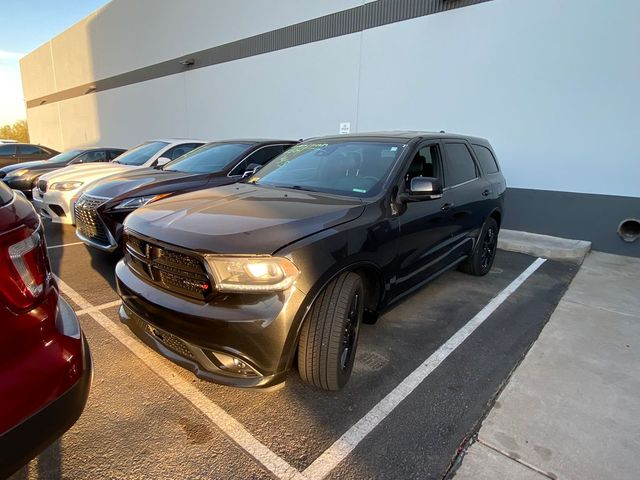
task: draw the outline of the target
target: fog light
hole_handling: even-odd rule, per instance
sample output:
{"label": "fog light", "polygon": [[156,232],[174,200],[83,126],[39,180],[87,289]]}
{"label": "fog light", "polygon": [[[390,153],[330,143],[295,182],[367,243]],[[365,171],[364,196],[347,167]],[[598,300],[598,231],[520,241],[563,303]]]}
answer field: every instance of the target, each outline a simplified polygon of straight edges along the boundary
{"label": "fog light", "polygon": [[259,376],[258,372],[245,362],[239,358],[226,354],[218,352],[211,352],[212,356],[214,356],[217,361],[218,365],[222,370],[235,374],[244,376],[255,377]]}

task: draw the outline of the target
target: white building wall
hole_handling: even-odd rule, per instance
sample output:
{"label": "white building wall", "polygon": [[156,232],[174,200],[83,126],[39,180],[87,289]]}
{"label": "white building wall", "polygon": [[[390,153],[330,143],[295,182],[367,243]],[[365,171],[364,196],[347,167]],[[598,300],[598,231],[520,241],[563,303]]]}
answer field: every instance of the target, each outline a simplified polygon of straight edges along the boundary
{"label": "white building wall", "polygon": [[[632,143],[640,128],[640,57],[636,51],[640,42],[640,2],[633,0],[495,0],[385,26],[358,33],[217,65],[28,109],[32,139],[59,149],[95,143],[128,147],[155,136],[185,136],[209,139],[249,136],[274,136],[295,138],[337,133],[339,122],[350,121],[354,132],[387,129],[444,130],[489,137],[499,156],[510,187],[607,194],[639,197],[640,160]],[[27,100],[80,84],[126,72],[203,49],[362,4],[357,0],[250,2],[116,0],[22,60],[23,81]]]}

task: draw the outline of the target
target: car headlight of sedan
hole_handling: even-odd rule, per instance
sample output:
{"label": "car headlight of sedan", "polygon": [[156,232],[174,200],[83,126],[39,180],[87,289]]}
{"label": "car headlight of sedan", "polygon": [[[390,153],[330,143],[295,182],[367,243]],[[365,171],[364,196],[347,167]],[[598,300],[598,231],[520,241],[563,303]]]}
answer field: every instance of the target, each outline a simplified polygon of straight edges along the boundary
{"label": "car headlight of sedan", "polygon": [[23,175],[28,172],[28,169],[20,169],[9,172],[6,176],[6,178],[13,177],[18,177]]}
{"label": "car headlight of sedan", "polygon": [[82,186],[84,182],[80,181],[69,181],[67,182],[56,182],[50,185],[49,190],[65,191],[69,191],[77,189]]}
{"label": "car headlight of sedan", "polygon": [[136,197],[128,198],[122,201],[113,208],[116,210],[133,210],[166,197],[170,196],[173,193],[164,193],[157,195],[152,195]]}
{"label": "car headlight of sedan", "polygon": [[207,255],[206,259],[214,276],[217,290],[221,292],[233,292],[237,293],[244,292],[254,293],[286,290],[293,285],[300,272],[290,260],[282,257],[260,256],[231,256]]}

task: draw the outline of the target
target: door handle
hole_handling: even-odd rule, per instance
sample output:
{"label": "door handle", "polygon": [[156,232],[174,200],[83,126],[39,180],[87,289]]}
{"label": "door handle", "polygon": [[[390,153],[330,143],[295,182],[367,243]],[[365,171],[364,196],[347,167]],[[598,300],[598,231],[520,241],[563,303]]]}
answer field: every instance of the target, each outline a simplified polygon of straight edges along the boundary
{"label": "door handle", "polygon": [[453,203],[445,203],[441,208],[442,211],[447,211],[451,209],[454,205]]}
{"label": "door handle", "polygon": [[488,189],[485,189],[482,193],[483,196],[487,196],[492,192]]}

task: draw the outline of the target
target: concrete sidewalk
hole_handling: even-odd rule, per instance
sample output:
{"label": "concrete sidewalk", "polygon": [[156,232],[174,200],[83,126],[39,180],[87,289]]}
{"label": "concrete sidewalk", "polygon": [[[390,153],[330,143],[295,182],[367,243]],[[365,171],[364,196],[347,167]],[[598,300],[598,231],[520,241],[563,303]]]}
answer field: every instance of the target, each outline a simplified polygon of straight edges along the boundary
{"label": "concrete sidewalk", "polygon": [[470,447],[455,476],[456,480],[543,479],[640,479],[640,259],[593,252],[587,258],[538,339],[512,377],[480,429],[477,442]]}

